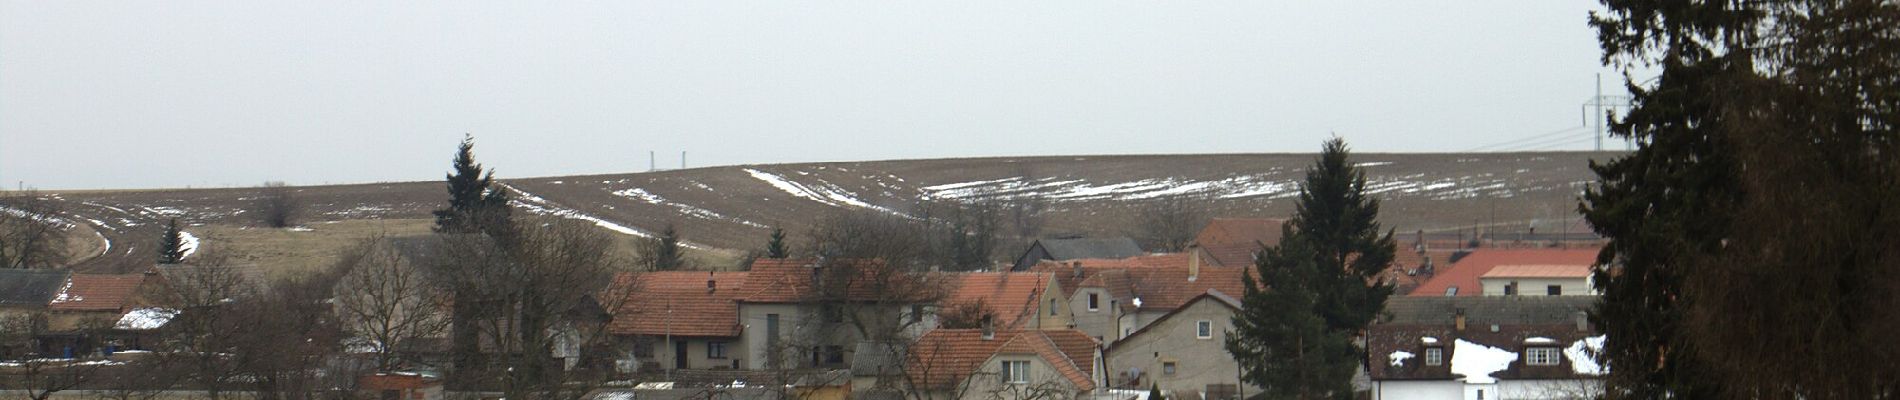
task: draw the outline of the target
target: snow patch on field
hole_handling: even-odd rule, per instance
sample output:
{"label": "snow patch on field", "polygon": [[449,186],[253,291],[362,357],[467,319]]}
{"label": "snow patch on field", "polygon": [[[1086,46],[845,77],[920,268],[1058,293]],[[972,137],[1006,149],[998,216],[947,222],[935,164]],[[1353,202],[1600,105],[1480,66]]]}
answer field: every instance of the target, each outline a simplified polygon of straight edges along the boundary
{"label": "snow patch on field", "polygon": [[655,235],[640,230],[622,225],[570,209],[562,208],[553,204],[545,199],[505,184],[500,185],[516,194],[515,199],[511,201],[511,205],[534,214],[555,216],[568,219],[587,221],[604,228],[620,233],[632,236],[650,238]]}
{"label": "snow patch on field", "polygon": [[187,258],[197,251],[200,244],[199,238],[186,231],[180,230],[180,247],[182,255],[180,257],[181,260]]}
{"label": "snow patch on field", "polygon": [[720,220],[736,222],[744,225],[763,228],[768,226],[743,219],[728,217],[713,211],[681,203],[671,202],[662,197],[640,188],[630,188],[611,192],[615,195],[629,198],[652,204],[674,208],[680,214],[712,220]]}
{"label": "snow patch on field", "polygon": [[[744,171],[754,178],[762,181],[786,193],[828,205],[840,207],[855,207],[875,210],[902,216],[904,214],[888,208],[870,204],[859,199],[857,195],[845,189],[821,180],[814,184],[805,184],[791,180],[779,175],[746,168]],[[809,176],[809,172],[795,171],[802,176]]]}

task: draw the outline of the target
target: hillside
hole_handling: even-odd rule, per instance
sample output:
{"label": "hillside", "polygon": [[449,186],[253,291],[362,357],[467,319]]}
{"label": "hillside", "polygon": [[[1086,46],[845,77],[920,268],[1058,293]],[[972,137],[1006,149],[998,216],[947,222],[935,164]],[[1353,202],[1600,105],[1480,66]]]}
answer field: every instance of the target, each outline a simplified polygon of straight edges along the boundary
{"label": "hillside", "polygon": [[[1279,217],[1289,214],[1311,154],[1237,154],[980,158],[730,166],[622,174],[506,179],[504,184],[518,192],[517,211],[590,221],[632,240],[675,222],[687,240],[715,261],[762,246],[771,227],[782,227],[796,237],[822,216],[845,208],[908,215],[921,199],[964,199],[979,195],[1006,198],[1037,197],[1050,203],[1046,233],[1113,235],[1128,230],[1134,204],[1164,196],[1184,193],[1209,196],[1213,215]],[[440,181],[299,187],[295,193],[304,206],[302,230],[251,229],[243,210],[260,192],[249,188],[46,193],[60,199],[74,222],[104,238],[99,254],[77,264],[76,269],[101,271],[128,270],[153,259],[152,245],[164,218],[178,217],[194,234],[205,233],[206,249],[228,249],[256,263],[316,263],[310,258],[374,231],[402,235],[426,233],[430,211],[447,200]],[[1579,194],[1591,179],[1587,161],[1612,157],[1617,153],[1550,152],[1544,153],[1400,154],[1355,154],[1355,159],[1367,168],[1370,188],[1384,199],[1382,222],[1400,232],[1450,232],[1490,226],[1496,232],[1588,235],[1574,214]]]}

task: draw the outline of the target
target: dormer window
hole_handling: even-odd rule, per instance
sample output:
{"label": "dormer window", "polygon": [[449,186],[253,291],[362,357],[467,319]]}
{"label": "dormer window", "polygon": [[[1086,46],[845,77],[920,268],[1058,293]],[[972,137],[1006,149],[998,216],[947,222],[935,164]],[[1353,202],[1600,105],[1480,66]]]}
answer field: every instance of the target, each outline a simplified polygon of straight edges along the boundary
{"label": "dormer window", "polygon": [[1443,347],[1430,347],[1425,350],[1424,363],[1428,366],[1438,366],[1443,365]]}
{"label": "dormer window", "polygon": [[1559,355],[1557,347],[1528,347],[1526,351],[1525,361],[1526,365],[1541,366],[1549,366],[1558,365]]}

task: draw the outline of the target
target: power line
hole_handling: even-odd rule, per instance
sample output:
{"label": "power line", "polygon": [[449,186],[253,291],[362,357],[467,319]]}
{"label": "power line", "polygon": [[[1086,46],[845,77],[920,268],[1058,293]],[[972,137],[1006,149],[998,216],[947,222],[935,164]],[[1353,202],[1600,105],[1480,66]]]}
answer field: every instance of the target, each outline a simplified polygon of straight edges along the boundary
{"label": "power line", "polygon": [[1503,147],[1514,147],[1522,144],[1526,142],[1531,142],[1547,140],[1551,138],[1566,134],[1570,134],[1583,129],[1588,125],[1580,125],[1554,131],[1528,136],[1469,149],[1464,152],[1474,152]]}

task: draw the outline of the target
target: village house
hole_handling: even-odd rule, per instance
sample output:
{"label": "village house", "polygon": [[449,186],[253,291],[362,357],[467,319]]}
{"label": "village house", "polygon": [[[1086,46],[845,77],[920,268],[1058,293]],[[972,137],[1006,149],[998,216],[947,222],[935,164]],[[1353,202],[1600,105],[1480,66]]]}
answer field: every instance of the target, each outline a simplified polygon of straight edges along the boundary
{"label": "village house", "polygon": [[1589,294],[1588,275],[1596,261],[1599,250],[1593,247],[1580,248],[1531,248],[1509,249],[1482,248],[1473,250],[1449,266],[1437,267],[1435,273],[1407,295],[1411,297],[1525,295],[1543,296],[1555,291],[1560,295],[1574,295]]}
{"label": "village house", "polygon": [[[1226,338],[1233,332],[1232,319],[1242,307],[1239,300],[1218,290],[1210,289],[1113,344],[1107,351],[1111,388],[1142,389],[1155,387],[1174,396],[1200,397],[1207,399],[1237,399],[1241,395],[1239,363],[1225,349]],[[1249,386],[1245,392],[1259,393],[1259,388]]]}
{"label": "village house", "polygon": [[1213,266],[1203,262],[1204,256],[1198,252],[1161,254],[1110,260],[1090,259],[1039,263],[1033,270],[1055,274],[1068,299],[1076,328],[1106,343],[1113,343],[1182,306],[1189,300],[1212,289],[1227,293],[1242,293],[1245,288],[1241,278],[1246,268]]}
{"label": "village house", "polygon": [[25,356],[29,353],[44,353],[33,339],[33,333],[43,331],[46,326],[46,315],[48,306],[68,283],[69,272],[63,270],[13,269],[0,269],[0,337],[7,341],[0,343],[0,359],[13,359]]}
{"label": "village house", "polygon": [[1052,273],[1034,272],[972,272],[953,274],[950,282],[954,287],[939,309],[943,313],[966,306],[979,307],[987,311],[997,329],[1008,330],[1039,329],[1059,329],[1064,330],[1072,328],[1070,304],[1063,295],[1062,289]]}
{"label": "village house", "polygon": [[153,296],[159,280],[154,272],[130,274],[72,274],[57,296],[48,303],[47,329],[38,336],[43,348],[78,355],[100,352],[106,355],[122,350],[142,350],[156,343],[155,330],[163,326],[176,311],[156,306]]}
{"label": "village house", "polygon": [[938,329],[930,331],[909,347],[904,366],[905,380],[910,391],[920,392],[923,398],[934,400],[985,400],[1072,399],[1092,393],[1103,387],[1104,371],[1099,343],[1081,332],[1072,330],[1040,330]]}
{"label": "village house", "polygon": [[1122,237],[1114,238],[1064,238],[1035,240],[1012,266],[1011,271],[1026,271],[1038,263],[1046,261],[1060,261],[1082,259],[1118,259],[1145,254],[1133,239]]}
{"label": "village house", "polygon": [[946,275],[907,271],[870,260],[782,259],[759,259],[745,277],[737,307],[741,330],[739,343],[743,349],[738,365],[746,369],[817,368],[848,368],[852,353],[859,341],[914,337],[935,326],[935,307],[950,293]]}
{"label": "village house", "polygon": [[1603,337],[1589,325],[1584,313],[1597,299],[1592,296],[1442,296],[1393,298],[1387,305],[1386,316],[1369,328],[1367,339],[1369,373],[1373,400],[1540,399],[1595,398],[1601,391],[1600,377],[1604,370],[1589,354],[1602,346]]}
{"label": "village house", "polygon": [[629,351],[621,356],[619,369],[623,371],[649,371],[687,369],[735,369],[740,367],[742,352],[740,340],[742,329],[739,319],[737,299],[741,296],[748,272],[657,271],[641,273],[623,273],[616,277],[615,286],[631,288],[613,315],[607,330]]}

